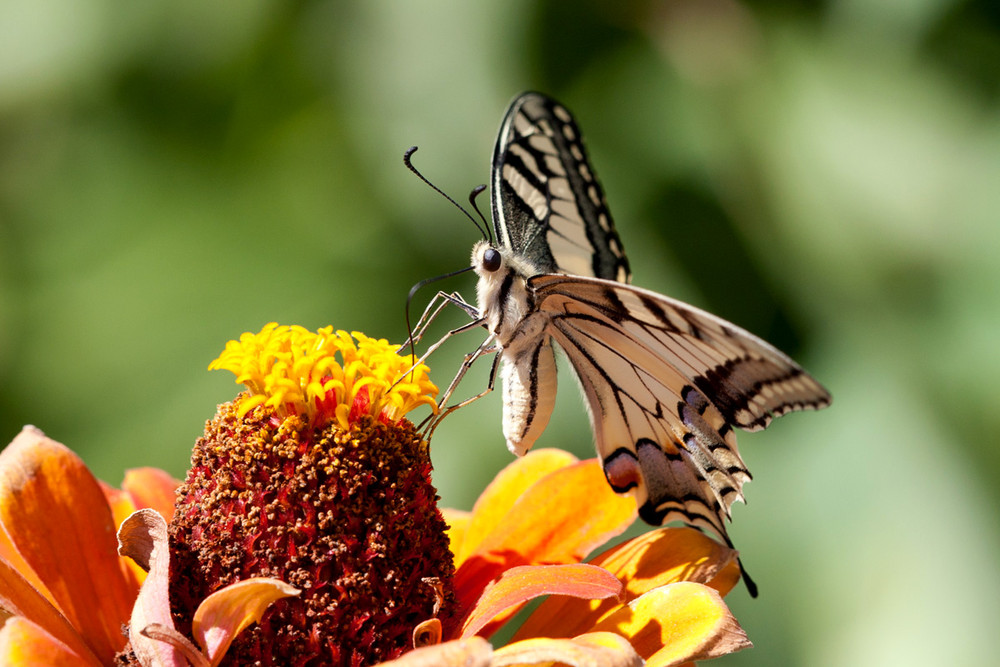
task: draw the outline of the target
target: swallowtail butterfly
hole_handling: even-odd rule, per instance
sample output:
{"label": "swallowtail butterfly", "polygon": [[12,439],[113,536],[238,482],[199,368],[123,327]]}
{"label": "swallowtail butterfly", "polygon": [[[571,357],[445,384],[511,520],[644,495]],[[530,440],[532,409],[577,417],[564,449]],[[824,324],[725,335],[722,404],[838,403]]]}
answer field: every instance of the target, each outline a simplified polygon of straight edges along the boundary
{"label": "swallowtail butterfly", "polygon": [[724,523],[750,475],[739,454],[733,426],[752,431],[765,428],[773,417],[792,411],[826,407],[832,399],[825,389],[785,354],[734,324],[674,299],[630,285],[629,266],[573,117],[562,105],[536,92],[515,97],[503,119],[492,159],[491,200],[496,241],[480,240],[472,250],[472,267],[478,275],[478,309],[464,305],[491,334],[480,351],[498,350],[502,360],[503,430],[509,449],[518,456],[527,452],[542,433],[553,409],[556,389],[555,343],[564,351],[581,385],[606,478],[615,492],[635,494],[643,519],[654,526],[675,520],[715,532],[732,546]]}

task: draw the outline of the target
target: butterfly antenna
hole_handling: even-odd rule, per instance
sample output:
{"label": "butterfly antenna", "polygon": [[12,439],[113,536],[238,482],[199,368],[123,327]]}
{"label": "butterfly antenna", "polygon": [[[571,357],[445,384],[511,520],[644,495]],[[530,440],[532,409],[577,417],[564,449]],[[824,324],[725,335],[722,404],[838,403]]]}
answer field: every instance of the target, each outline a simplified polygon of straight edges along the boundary
{"label": "butterfly antenna", "polygon": [[459,204],[451,197],[432,183],[415,168],[412,163],[412,155],[418,150],[418,146],[412,146],[404,152],[403,160],[406,167],[426,184],[439,194],[445,198],[465,215],[477,228],[484,238],[489,238],[483,227],[481,227],[479,222],[463,207]]}
{"label": "butterfly antenna", "polygon": [[469,198],[469,203],[478,215],[483,224],[483,227],[489,232],[488,236],[484,235],[484,238],[492,244],[493,243],[492,230],[484,215],[482,213],[478,207],[476,200],[479,195],[488,187],[484,184],[475,187],[470,193]]}

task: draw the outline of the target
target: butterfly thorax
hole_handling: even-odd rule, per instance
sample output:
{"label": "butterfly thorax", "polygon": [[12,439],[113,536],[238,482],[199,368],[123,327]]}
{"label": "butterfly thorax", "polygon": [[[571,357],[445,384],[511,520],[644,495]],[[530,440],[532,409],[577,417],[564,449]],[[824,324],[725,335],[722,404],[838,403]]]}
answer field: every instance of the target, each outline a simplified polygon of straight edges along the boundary
{"label": "butterfly thorax", "polygon": [[[533,339],[544,331],[546,317],[542,317],[532,306],[533,297],[527,285],[527,278],[540,272],[531,263],[515,255],[505,248],[496,248],[486,241],[481,241],[474,246],[471,263],[479,278],[477,289],[478,305],[481,315],[486,318],[489,330],[495,335],[498,342],[505,350],[518,347],[519,342]],[[488,250],[498,252],[501,260],[499,268],[491,271],[484,257]]]}

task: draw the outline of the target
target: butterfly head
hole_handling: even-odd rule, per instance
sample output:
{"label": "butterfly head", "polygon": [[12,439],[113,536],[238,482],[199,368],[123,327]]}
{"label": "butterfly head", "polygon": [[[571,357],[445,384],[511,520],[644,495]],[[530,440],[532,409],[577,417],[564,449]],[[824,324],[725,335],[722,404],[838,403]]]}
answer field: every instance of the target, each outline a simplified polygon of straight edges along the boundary
{"label": "butterfly head", "polygon": [[477,287],[478,305],[481,313],[487,318],[490,330],[502,335],[500,330],[516,326],[527,312],[528,291],[527,286],[527,278],[540,273],[532,264],[502,245],[498,247],[485,240],[476,243],[472,251],[471,264],[479,278]]}
{"label": "butterfly head", "polygon": [[525,280],[529,277],[543,273],[532,264],[532,263],[503,246],[498,246],[486,240],[481,240],[474,245],[470,264],[481,280],[502,282],[508,273],[513,274],[514,278]]}

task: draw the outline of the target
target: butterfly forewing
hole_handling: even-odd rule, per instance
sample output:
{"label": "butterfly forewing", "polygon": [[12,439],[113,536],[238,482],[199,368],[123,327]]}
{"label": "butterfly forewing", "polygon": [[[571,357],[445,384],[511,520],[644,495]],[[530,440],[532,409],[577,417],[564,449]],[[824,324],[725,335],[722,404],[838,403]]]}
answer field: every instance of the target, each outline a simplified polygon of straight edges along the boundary
{"label": "butterfly forewing", "polygon": [[591,276],[626,282],[630,279],[629,268],[600,186],[589,166],[579,129],[567,110],[552,99],[536,93],[525,93],[512,103],[503,120],[494,153],[492,169],[492,201],[494,225],[500,243],[530,262],[541,272]]}

